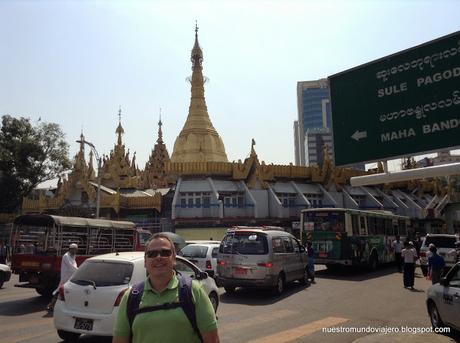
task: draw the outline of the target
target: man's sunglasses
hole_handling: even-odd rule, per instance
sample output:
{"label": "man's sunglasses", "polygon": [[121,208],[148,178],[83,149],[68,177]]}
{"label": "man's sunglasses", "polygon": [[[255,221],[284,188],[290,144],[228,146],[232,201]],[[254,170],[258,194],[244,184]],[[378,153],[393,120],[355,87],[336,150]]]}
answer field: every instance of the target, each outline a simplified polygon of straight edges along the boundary
{"label": "man's sunglasses", "polygon": [[172,254],[172,250],[170,249],[163,249],[159,250],[152,250],[146,251],[145,255],[149,258],[154,258],[158,256],[165,257],[170,257]]}

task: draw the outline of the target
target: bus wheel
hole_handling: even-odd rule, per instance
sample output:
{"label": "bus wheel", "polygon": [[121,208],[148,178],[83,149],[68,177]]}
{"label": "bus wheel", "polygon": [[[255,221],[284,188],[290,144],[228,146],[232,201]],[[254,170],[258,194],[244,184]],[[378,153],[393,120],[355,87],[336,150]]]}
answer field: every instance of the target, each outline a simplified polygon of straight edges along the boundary
{"label": "bus wheel", "polygon": [[36,288],[36,292],[40,295],[46,297],[52,297],[54,290],[53,288],[47,287],[45,288]]}
{"label": "bus wheel", "polygon": [[369,265],[371,270],[374,271],[377,269],[378,265],[378,258],[376,253],[372,253],[371,257],[370,258]]}

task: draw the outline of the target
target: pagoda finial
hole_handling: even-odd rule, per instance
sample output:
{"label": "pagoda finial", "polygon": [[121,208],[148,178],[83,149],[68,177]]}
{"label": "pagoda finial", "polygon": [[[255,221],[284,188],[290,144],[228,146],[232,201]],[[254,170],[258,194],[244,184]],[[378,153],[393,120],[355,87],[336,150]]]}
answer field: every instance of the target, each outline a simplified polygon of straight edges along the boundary
{"label": "pagoda finial", "polygon": [[161,113],[161,108],[160,106],[159,113],[159,118],[158,127],[159,125],[158,133],[158,137],[157,142],[159,143],[163,143],[162,136],[162,130],[161,126],[162,128]]}
{"label": "pagoda finial", "polygon": [[85,142],[84,144],[85,138],[83,134],[83,129],[82,127],[80,138],[80,152],[84,153],[84,148]]}
{"label": "pagoda finial", "polygon": [[121,105],[120,105],[118,114],[119,118],[119,124],[116,130],[116,132],[118,135],[118,145],[122,145],[122,134],[124,134],[124,130],[121,124]]}
{"label": "pagoda finial", "polygon": [[195,41],[194,46],[191,53],[191,60],[193,64],[192,66],[192,70],[193,70],[197,67],[201,67],[202,62],[203,58],[203,54],[198,41],[198,27],[197,22],[196,20],[195,33]]}

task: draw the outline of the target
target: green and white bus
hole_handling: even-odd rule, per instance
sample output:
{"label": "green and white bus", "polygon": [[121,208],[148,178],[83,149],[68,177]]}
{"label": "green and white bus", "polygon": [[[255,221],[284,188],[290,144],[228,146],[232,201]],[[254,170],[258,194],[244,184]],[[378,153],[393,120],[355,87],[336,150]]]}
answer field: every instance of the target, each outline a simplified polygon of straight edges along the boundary
{"label": "green and white bus", "polygon": [[301,242],[311,241],[315,252],[315,264],[325,264],[329,269],[340,265],[347,266],[368,266],[374,269],[381,263],[394,262],[394,254],[392,250],[392,243],[399,234],[402,241],[408,236],[409,225],[410,221],[408,217],[396,215],[388,211],[371,210],[361,210],[338,208],[316,208],[301,210]]}

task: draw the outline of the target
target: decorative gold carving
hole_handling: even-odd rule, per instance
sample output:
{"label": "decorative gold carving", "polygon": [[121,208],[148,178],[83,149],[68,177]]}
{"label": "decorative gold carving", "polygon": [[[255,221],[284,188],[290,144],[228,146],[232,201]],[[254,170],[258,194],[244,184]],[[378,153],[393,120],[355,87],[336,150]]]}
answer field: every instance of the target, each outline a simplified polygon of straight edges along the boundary
{"label": "decorative gold carving", "polygon": [[122,141],[122,136],[124,130],[121,124],[121,108],[119,111],[119,124],[116,130],[118,137],[117,143],[111,151],[109,156],[103,156],[103,161],[101,179],[101,184],[112,189],[123,188],[138,188],[140,181],[139,171],[138,170],[135,163],[135,152],[132,161],[130,161],[129,152],[125,152],[125,146]]}

